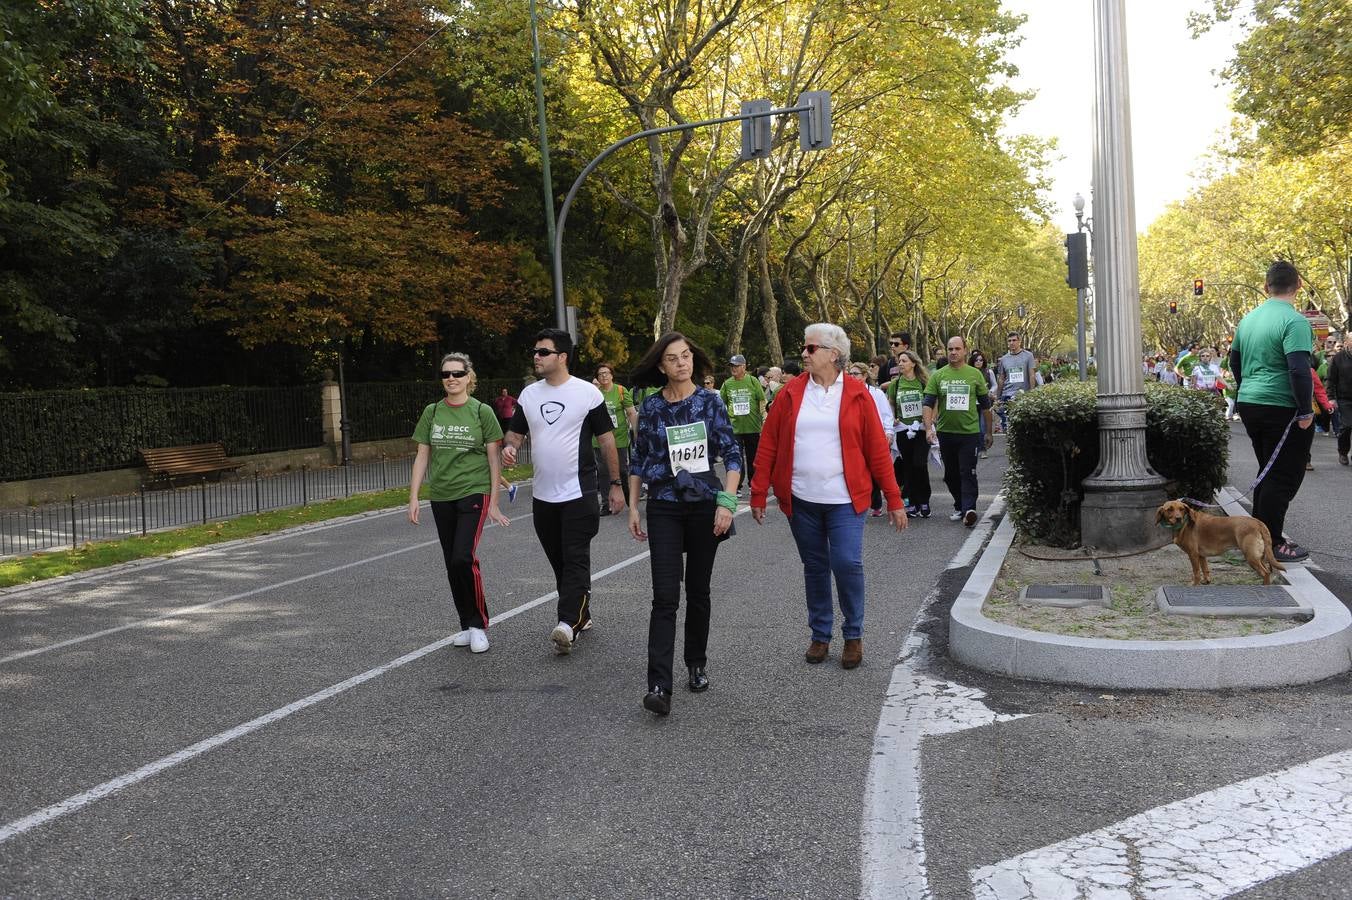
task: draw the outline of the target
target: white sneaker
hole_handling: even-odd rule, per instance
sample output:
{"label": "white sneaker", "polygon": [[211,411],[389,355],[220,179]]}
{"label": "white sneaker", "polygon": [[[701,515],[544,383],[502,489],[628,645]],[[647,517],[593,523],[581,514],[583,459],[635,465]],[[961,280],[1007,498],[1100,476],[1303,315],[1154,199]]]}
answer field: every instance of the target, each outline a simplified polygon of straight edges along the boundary
{"label": "white sneaker", "polygon": [[488,650],[490,645],[488,639],[484,630],[479,628],[471,628],[467,630],[469,637],[468,643],[472,653],[481,653]]}
{"label": "white sneaker", "polygon": [[956,511],[948,517],[950,521],[955,522],[962,521],[964,513]]}
{"label": "white sneaker", "polygon": [[460,647],[471,646],[471,633],[472,629],[466,629],[454,634],[451,642],[453,646]]}
{"label": "white sneaker", "polygon": [[559,622],[552,632],[550,638],[554,645],[556,653],[560,655],[566,655],[570,653],[572,648],[574,636],[572,628],[567,624],[563,622]]}

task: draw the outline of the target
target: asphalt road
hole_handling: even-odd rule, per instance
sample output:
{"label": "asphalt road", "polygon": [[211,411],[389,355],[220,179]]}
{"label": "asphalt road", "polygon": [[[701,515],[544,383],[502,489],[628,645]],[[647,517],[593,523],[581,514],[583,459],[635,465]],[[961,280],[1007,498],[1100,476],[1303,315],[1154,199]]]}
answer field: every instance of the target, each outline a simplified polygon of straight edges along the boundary
{"label": "asphalt road", "polygon": [[[902,667],[923,665],[926,677],[984,691],[990,710],[1024,717],[928,737],[918,744],[925,865],[889,896],[972,897],[975,872],[1187,797],[1347,750],[1352,743],[1346,678],[1278,692],[1110,694],[1021,683],[979,675],[945,662],[943,616],[968,570],[945,569],[971,532],[938,516],[895,535],[881,518],[867,521],[868,614],[863,667],[806,666],[801,572],[785,520],[775,512],[762,528],[743,515],[717,562],[708,694],[677,691],[668,720],[643,712],[649,565],[619,517],[605,518],[593,549],[595,627],[570,657],[555,657],[546,645],[553,618],[552,584],[522,497],[508,510],[514,525],[486,531],[480,551],[494,625],[487,655],[439,645],[456,626],[430,516],[416,530],[397,512],[231,545],[172,560],[0,595],[0,896],[858,897],[866,788],[884,698],[911,626],[920,619],[934,650],[923,664],[908,654]],[[1349,599],[1351,528],[1339,510],[1352,476],[1317,439],[1315,469],[1293,512],[1291,536],[1317,549],[1322,580]],[[1344,853],[1251,888],[1245,897],[1351,897],[1352,858]],[[1004,469],[998,446],[981,468],[984,510]],[[1239,436],[1231,443],[1237,482],[1251,453]]]}

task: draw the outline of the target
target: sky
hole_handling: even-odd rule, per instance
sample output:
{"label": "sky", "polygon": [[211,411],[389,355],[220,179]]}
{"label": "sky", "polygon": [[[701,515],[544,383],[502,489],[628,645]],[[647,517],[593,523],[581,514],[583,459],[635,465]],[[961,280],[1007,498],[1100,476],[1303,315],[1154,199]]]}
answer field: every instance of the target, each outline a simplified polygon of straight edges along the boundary
{"label": "sky", "polygon": [[[1233,113],[1229,109],[1230,90],[1216,74],[1229,60],[1237,32],[1228,27],[1193,40],[1185,22],[1190,10],[1201,9],[1206,0],[1126,0],[1136,222],[1137,232],[1144,232],[1169,203],[1186,197],[1208,150],[1228,128]],[[1037,93],[1010,122],[1008,132],[1058,139],[1048,172],[1054,185],[1048,198],[1054,222],[1066,232],[1076,230],[1072,199],[1078,191],[1091,203],[1094,80],[1091,0],[1004,0],[1005,10],[1028,16],[1020,31],[1024,41],[1010,58],[1020,71],[1013,86]]]}

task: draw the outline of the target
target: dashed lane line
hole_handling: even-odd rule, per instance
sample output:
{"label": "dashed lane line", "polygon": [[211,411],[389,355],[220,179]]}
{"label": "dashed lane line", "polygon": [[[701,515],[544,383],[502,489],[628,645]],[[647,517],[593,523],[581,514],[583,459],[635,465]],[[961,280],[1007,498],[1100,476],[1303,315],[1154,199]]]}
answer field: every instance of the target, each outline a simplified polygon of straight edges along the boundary
{"label": "dashed lane line", "polygon": [[1352,849],[1352,751],[1343,751],[1274,773],[1256,777],[1150,810],[1122,821],[970,872],[975,900],[1051,900],[1055,898],[1091,897],[1106,900],[1143,900],[1184,897],[1194,900],[1228,897],[1272,879],[1298,871]]}
{"label": "dashed lane line", "polygon": [[[0,845],[56,819],[74,812],[171,768],[263,728],[449,646],[454,636],[449,635],[434,642],[258,717],[212,736],[125,774],[112,779],[0,827]],[[495,625],[535,608],[557,597],[557,591],[553,591],[493,617]],[[649,551],[644,551],[594,574],[592,580],[597,581],[649,557]]]}
{"label": "dashed lane line", "polygon": [[[453,634],[275,710],[205,739],[130,772],[100,784],[0,827],[0,845],[56,819],[74,812],[153,776],[365,683],[444,648],[452,642]],[[492,618],[496,625],[557,598],[557,591],[552,591]],[[591,575],[593,583],[650,557],[649,551],[644,551]],[[739,516],[750,510],[744,506],[735,515]]]}
{"label": "dashed lane line", "polygon": [[[136,620],[65,640],[0,657],[0,666],[133,629],[153,626],[168,621],[210,610],[221,605],[300,583],[327,576],[384,559],[426,548],[437,544],[439,540],[433,539],[343,564],[338,566],[258,587],[250,590],[179,609],[157,616]],[[531,512],[510,520],[515,521],[531,517]]]}

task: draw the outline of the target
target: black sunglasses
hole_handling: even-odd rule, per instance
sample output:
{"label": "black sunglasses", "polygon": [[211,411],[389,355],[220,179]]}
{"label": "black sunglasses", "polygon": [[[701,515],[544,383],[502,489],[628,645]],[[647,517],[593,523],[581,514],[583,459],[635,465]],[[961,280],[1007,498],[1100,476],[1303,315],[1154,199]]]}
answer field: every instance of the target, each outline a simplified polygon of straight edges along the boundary
{"label": "black sunglasses", "polygon": [[561,355],[563,351],[559,351],[546,348],[534,348],[531,352],[532,355],[538,357],[546,357],[552,355]]}
{"label": "black sunglasses", "polygon": [[902,342],[897,340],[889,341],[890,346],[901,346]]}
{"label": "black sunglasses", "polygon": [[810,355],[815,353],[818,349],[823,349],[825,345],[813,344],[805,344],[802,349],[806,353]]}
{"label": "black sunglasses", "polygon": [[465,370],[452,371],[450,370],[442,370],[440,373],[442,379],[453,378],[458,379],[466,377],[469,373]]}

